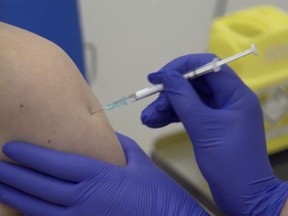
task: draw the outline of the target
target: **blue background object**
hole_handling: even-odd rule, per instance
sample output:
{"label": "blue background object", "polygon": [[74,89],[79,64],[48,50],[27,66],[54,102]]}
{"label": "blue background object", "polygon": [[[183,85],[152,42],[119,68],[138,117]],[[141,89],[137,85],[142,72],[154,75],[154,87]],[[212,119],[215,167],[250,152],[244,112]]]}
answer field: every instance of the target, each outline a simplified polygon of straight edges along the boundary
{"label": "blue background object", "polygon": [[58,45],[70,56],[81,72],[85,79],[86,77],[84,59],[79,10],[78,12],[78,4],[77,0],[0,0],[0,20],[7,23],[26,29],[52,41]]}

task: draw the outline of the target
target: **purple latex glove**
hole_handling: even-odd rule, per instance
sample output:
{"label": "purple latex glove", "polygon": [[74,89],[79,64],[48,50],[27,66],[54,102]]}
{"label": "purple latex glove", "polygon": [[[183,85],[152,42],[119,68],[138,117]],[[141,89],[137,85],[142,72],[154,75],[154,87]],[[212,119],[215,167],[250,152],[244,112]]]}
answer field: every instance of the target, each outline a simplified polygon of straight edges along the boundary
{"label": "purple latex glove", "polygon": [[153,128],[162,127],[173,122],[182,122],[193,144],[196,159],[200,169],[207,181],[216,202],[223,212],[229,215],[278,215],[288,196],[288,184],[279,180],[274,174],[267,155],[265,136],[263,125],[262,111],[257,97],[238,77],[228,66],[222,66],[221,72],[211,73],[190,81],[183,78],[181,74],[210,62],[215,56],[211,54],[196,54],[181,57],[169,63],[158,72],[149,75],[149,80],[154,84],[163,83],[164,89],[159,98],[147,107],[142,113],[142,122],[146,125]]}
{"label": "purple latex glove", "polygon": [[164,215],[207,215],[207,213],[179,186],[168,176],[153,164],[150,160],[135,142],[128,138],[121,135],[117,135],[125,152],[128,164],[124,167],[114,165],[74,154],[70,154],[46,149],[29,144],[13,142],[5,145],[3,149],[4,152],[9,158],[28,168],[5,162],[0,162],[0,201],[13,207],[26,215],[65,216],[96,216],[115,215],[136,216],[153,215],[157,216]]}

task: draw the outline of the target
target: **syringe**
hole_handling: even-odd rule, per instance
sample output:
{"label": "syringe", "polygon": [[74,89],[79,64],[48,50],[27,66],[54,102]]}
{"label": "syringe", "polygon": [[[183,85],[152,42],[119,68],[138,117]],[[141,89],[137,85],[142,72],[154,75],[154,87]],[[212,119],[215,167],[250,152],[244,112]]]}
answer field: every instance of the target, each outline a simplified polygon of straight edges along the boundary
{"label": "syringe", "polygon": [[[213,61],[183,75],[185,79],[193,79],[195,78],[211,72],[217,72],[220,70],[221,66],[237,59],[253,53],[253,54],[257,55],[257,50],[254,44],[253,45],[252,43],[250,48],[244,51],[229,57],[222,60],[215,58]],[[143,89],[136,92],[113,102],[105,106],[105,107],[100,110],[93,112],[92,114],[98,113],[98,112],[106,110],[112,110],[119,107],[126,105],[150,96],[163,90],[163,86],[162,84],[158,84]]]}

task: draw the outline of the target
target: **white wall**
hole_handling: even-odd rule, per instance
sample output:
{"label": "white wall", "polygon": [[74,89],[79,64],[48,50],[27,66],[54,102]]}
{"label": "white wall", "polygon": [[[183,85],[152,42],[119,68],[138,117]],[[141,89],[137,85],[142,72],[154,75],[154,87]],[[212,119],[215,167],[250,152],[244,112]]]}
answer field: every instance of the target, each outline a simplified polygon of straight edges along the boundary
{"label": "white wall", "polygon": [[[146,79],[148,73],[158,70],[162,65],[176,57],[189,53],[202,52],[206,49],[210,26],[214,12],[215,5],[215,1],[207,0],[142,0],[80,0],[81,6],[83,28],[85,40],[95,45],[97,54],[96,60],[96,79],[92,85],[95,93],[102,104],[104,105],[117,99],[149,85]],[[142,125],[140,119],[141,110],[153,99],[145,99],[142,101],[113,111],[107,112],[108,117],[113,125],[114,129],[127,135],[135,139],[143,148],[147,152],[151,151],[153,143],[157,137],[162,136],[172,131],[183,129],[180,125],[173,125],[163,129],[150,129]],[[245,0],[238,1],[228,1],[227,7],[227,11],[232,11],[264,2],[260,0],[251,1]],[[288,10],[288,0],[275,1],[268,1],[284,8]]]}
{"label": "white wall", "polygon": [[236,10],[242,9],[247,7],[258,6],[256,5],[266,4],[275,5],[273,6],[279,7],[287,11],[288,11],[288,1],[286,0],[265,0],[267,1],[259,0],[242,0],[240,1],[234,0],[230,1],[227,1],[227,6],[226,8],[227,12],[232,12]]}

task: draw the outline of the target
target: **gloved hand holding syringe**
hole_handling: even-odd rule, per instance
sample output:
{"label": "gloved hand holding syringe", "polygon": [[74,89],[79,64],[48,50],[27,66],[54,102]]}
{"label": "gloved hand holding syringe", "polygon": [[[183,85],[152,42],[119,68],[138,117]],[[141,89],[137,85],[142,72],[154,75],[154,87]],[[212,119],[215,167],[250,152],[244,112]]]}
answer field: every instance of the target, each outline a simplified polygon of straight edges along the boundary
{"label": "gloved hand holding syringe", "polygon": [[[204,65],[192,71],[190,71],[183,75],[186,79],[193,79],[208,73],[213,72],[218,72],[221,68],[221,66],[237,59],[253,53],[253,54],[257,54],[257,50],[254,44],[253,45],[252,43],[250,48],[244,51],[234,55],[226,58],[222,60],[220,60],[216,58],[211,62]],[[92,114],[99,113],[97,112],[108,110],[112,110],[119,107],[126,105],[150,96],[163,90],[163,86],[162,84],[158,84],[150,87],[145,88],[127,96],[115,101],[115,102],[109,104],[100,110],[90,113]]]}

